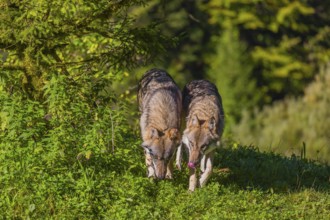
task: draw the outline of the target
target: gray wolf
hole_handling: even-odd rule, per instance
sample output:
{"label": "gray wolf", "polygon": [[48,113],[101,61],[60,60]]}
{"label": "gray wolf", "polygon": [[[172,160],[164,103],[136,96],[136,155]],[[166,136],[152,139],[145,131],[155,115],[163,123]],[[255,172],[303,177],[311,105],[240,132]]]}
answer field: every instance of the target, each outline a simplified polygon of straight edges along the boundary
{"label": "gray wolf", "polygon": [[173,166],[173,156],[181,140],[180,131],[179,133],[182,104],[182,95],[180,90],[170,75],[166,71],[158,69],[151,69],[144,74],[139,83],[138,90],[138,99],[139,109],[141,113],[140,121],[141,135],[143,140],[142,147],[144,148],[148,177],[152,177],[160,179],[168,178],[172,178]]}
{"label": "gray wolf", "polygon": [[[206,80],[196,80],[189,83],[184,87],[183,94],[183,111],[186,116],[186,126],[182,138],[182,142],[186,149],[189,155],[188,168],[189,166],[189,190],[193,192],[199,183],[200,188],[205,185],[212,172],[213,160],[215,148],[220,145],[220,139],[222,135],[224,127],[224,111],[222,105],[222,99],[215,85]],[[182,145],[178,147],[176,162],[176,166],[181,170]],[[199,182],[197,182],[197,165],[200,165],[201,174],[200,177]]]}

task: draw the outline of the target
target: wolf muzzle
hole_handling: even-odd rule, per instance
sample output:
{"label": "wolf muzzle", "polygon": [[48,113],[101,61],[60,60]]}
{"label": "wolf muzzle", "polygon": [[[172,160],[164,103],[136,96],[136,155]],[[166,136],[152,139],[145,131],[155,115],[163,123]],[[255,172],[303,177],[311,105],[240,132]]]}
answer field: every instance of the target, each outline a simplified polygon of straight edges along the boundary
{"label": "wolf muzzle", "polygon": [[195,163],[191,162],[188,162],[188,167],[192,169],[196,168],[195,167]]}

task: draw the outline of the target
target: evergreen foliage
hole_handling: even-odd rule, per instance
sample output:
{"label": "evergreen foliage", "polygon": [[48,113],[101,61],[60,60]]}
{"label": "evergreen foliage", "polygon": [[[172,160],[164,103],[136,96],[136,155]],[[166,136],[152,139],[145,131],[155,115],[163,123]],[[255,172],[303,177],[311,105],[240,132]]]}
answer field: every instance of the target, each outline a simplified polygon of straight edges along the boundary
{"label": "evergreen foliage", "polygon": [[22,147],[53,146],[52,151],[71,149],[77,147],[88,146],[92,148],[106,148],[111,139],[117,139],[123,135],[122,130],[125,100],[119,99],[112,87],[113,82],[122,78],[126,69],[148,62],[175,42],[158,33],[157,26],[136,27],[132,18],[128,16],[127,11],[130,6],[142,4],[142,1],[102,1],[92,2],[88,1],[64,2],[36,0],[13,2],[5,1],[0,5],[3,10],[0,27],[0,44],[2,52],[0,91],[1,95],[0,105],[1,115],[1,146]]}
{"label": "evergreen foliage", "polygon": [[[97,88],[109,84],[122,75],[118,73],[123,71],[127,68],[146,63],[152,58],[164,51],[167,45],[171,45],[171,41],[159,32],[155,26],[136,27],[133,19],[127,15],[127,7],[144,3],[140,1],[99,1],[95,2],[87,1],[67,1],[63,3],[56,1],[52,2],[40,0],[30,1],[10,2],[4,1],[1,5],[2,13],[0,29],[0,45],[2,49],[3,61],[1,70],[3,75],[5,71],[15,74],[16,82],[9,85],[16,91],[22,90],[32,98],[39,100],[44,98],[43,88],[53,75],[67,75],[67,83],[81,85],[87,76],[93,82],[92,86]],[[10,80],[15,76],[9,75]]]}
{"label": "evergreen foliage", "polygon": [[201,1],[186,0],[170,1],[166,2],[161,0],[151,0],[147,7],[142,10],[139,8],[135,10],[139,16],[138,23],[149,23],[155,20],[159,20],[162,21],[159,26],[162,33],[174,37],[178,37],[178,44],[174,47],[169,49],[166,53],[167,57],[159,64],[164,68],[174,75],[174,78],[177,79],[179,85],[183,87],[187,81],[194,79],[200,79],[206,76],[208,65],[208,55],[214,51],[213,45],[210,42],[213,35],[217,31],[212,24],[209,24],[207,20],[209,15],[203,8],[204,3]]}
{"label": "evergreen foliage", "polygon": [[247,44],[248,50],[248,54],[252,57],[253,69],[253,77],[257,82],[257,91],[262,93],[263,103],[269,103],[275,100],[282,99],[286,94],[297,95],[302,93],[304,86],[311,81],[318,71],[319,66],[324,64],[329,61],[329,18],[326,14],[329,9],[329,4],[325,2],[305,1],[238,1],[234,0],[222,1],[213,0],[208,2],[206,7],[210,15],[209,23],[218,24],[220,28],[227,29],[234,27],[238,27],[240,39]]}

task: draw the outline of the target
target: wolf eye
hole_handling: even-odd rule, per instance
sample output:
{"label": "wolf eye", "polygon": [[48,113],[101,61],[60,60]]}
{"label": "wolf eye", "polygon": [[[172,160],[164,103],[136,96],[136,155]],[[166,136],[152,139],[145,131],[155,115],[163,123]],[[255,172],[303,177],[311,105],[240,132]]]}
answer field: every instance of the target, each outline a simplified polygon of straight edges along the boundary
{"label": "wolf eye", "polygon": [[152,148],[151,150],[148,146],[144,145],[145,146],[141,146],[145,149],[145,151],[151,155],[153,155]]}

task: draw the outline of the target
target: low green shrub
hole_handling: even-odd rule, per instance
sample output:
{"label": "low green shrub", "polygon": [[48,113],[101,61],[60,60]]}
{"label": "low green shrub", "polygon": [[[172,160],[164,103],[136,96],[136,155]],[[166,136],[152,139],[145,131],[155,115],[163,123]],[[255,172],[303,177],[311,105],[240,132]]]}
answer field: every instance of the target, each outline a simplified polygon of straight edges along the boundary
{"label": "low green shrub", "polygon": [[329,163],[330,161],[330,138],[329,134],[330,124],[330,98],[330,66],[322,70],[320,74],[316,77],[315,81],[306,88],[304,96],[300,98],[288,98],[283,101],[275,103],[271,106],[266,107],[262,110],[255,110],[252,114],[247,112],[243,116],[241,122],[233,128],[233,136],[242,143],[251,144],[258,146],[262,146],[261,150],[268,150],[282,153],[287,156],[295,155],[303,158],[307,158]]}

